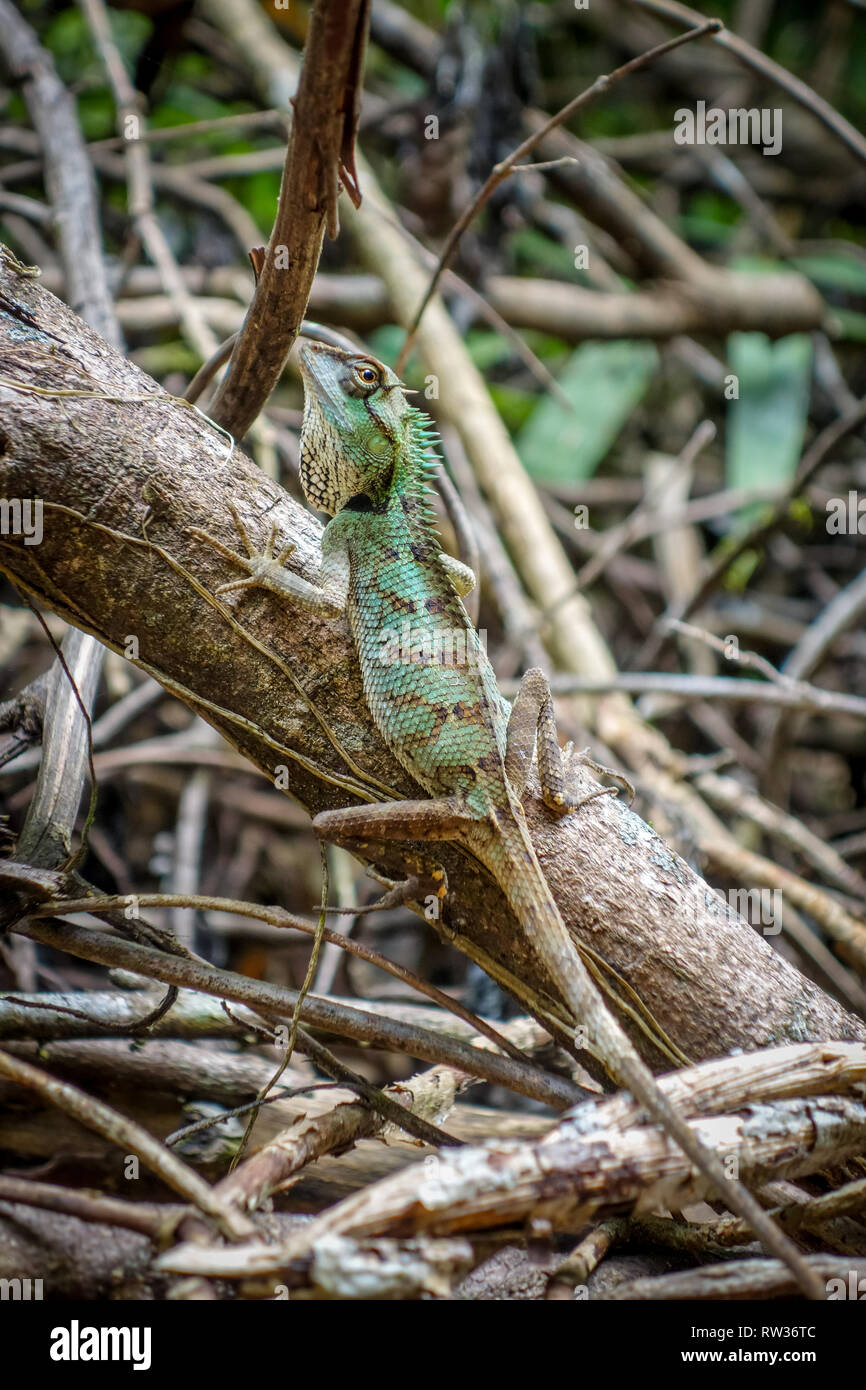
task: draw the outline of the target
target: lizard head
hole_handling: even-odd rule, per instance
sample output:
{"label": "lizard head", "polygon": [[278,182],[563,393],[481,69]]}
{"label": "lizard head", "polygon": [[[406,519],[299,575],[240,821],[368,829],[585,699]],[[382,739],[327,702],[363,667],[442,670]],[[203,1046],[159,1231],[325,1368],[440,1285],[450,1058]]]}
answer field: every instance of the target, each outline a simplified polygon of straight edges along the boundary
{"label": "lizard head", "polygon": [[406,400],[405,387],[388,367],[370,356],[329,346],[305,344],[299,355],[305,390],[305,403],[300,445],[300,481],[310,505],[333,516],[354,498],[365,497],[375,504],[383,500],[391,485],[398,459],[404,454],[410,427],[411,408]]}

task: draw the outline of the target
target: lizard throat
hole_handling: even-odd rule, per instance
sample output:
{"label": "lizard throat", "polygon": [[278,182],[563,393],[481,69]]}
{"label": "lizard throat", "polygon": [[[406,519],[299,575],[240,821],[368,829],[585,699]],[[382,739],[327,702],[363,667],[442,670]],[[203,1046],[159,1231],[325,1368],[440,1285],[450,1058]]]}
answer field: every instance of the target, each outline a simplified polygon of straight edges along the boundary
{"label": "lizard throat", "polygon": [[343,510],[357,512],[384,514],[388,508],[388,498],[376,504],[368,494],[360,493],[348,499],[344,506]]}

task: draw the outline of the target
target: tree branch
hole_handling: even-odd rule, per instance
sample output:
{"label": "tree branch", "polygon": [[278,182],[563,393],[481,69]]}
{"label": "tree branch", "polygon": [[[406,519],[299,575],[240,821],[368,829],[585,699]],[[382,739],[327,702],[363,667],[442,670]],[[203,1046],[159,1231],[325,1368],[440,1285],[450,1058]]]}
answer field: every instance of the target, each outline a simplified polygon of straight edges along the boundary
{"label": "tree branch", "polygon": [[226,375],[211,405],[211,416],[242,439],[272,393],[299,330],[318,263],[324,231],[334,238],[337,231],[336,199],[340,180],[358,201],[353,149],[360,97],[360,82],[369,16],[369,0],[316,0],[312,11],[287,152],[276,219],[255,293]]}

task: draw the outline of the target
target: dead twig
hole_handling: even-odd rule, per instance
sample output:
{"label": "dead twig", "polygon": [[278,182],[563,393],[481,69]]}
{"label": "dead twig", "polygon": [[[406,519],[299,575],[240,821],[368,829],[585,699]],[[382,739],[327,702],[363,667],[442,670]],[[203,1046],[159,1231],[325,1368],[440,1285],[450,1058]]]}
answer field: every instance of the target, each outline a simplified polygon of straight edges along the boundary
{"label": "dead twig", "polygon": [[[296,992],[211,967],[202,962],[177,957],[84,928],[58,923],[33,920],[17,928],[23,935],[104,965],[118,966],[167,983],[210,993],[248,1006],[281,1022],[292,1017],[297,997]],[[545,1101],[554,1095],[574,1099],[574,1087],[539,1073],[537,1068],[404,1023],[309,995],[299,1012],[303,1023],[380,1047],[393,1048],[434,1063],[446,1061],[467,1072]]]}
{"label": "dead twig", "polygon": [[521,160],[533,150],[544,137],[599,95],[607,91],[621,79],[644,68],[663,55],[689,41],[718,33],[722,27],[721,21],[712,19],[676,39],[655,46],[607,74],[600,75],[591,85],[566,105],[494,167],[476,196],[460,216],[451,231],[440,254],[438,262],[421,302],[411,321],[395,367],[398,374],[403,372],[422,316],[432,297],[462,235],[499,185],[515,171]]}
{"label": "dead twig", "polygon": [[208,1184],[139,1125],[93,1097],[29,1064],[4,1052],[0,1052],[0,1075],[23,1086],[83,1125],[115,1144],[127,1155],[134,1155],[213,1223],[228,1240],[241,1240],[253,1234],[256,1229],[249,1219],[222,1202]]}
{"label": "dead twig", "polygon": [[[311,1256],[323,1237],[406,1233],[439,1235],[512,1226],[527,1219],[549,1222],[553,1230],[578,1230],[592,1217],[631,1209],[651,1189],[654,1203],[677,1208],[712,1194],[707,1182],[654,1127],[635,1127],[624,1133],[569,1127],[567,1120],[537,1144],[516,1142],[438,1154],[435,1166],[413,1165],[337,1203],[282,1245],[249,1244],[238,1250],[180,1246],[160,1257],[156,1267],[176,1273],[236,1276],[276,1272]],[[804,1101],[783,1101],[746,1107],[744,1113],[720,1115],[694,1122],[706,1143],[737,1162],[741,1180],[755,1184],[771,1175],[797,1177],[858,1154],[866,1138],[866,1105],[860,1100],[823,1096]]]}

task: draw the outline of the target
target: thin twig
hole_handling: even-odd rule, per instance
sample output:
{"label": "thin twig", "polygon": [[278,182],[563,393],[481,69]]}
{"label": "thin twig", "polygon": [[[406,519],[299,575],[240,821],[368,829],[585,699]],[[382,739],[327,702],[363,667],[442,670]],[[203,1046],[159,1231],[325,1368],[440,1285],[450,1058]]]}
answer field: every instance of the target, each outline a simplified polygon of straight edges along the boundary
{"label": "thin twig", "polygon": [[[536,1066],[498,1030],[449,995],[402,966],[361,943],[353,941],[334,929],[323,926],[321,939],[381,969],[456,1016],[516,1060],[531,1066]],[[207,895],[141,894],[134,897],[136,909],[184,907],[201,912],[207,911],[229,913],[262,921],[281,929],[292,929],[315,937],[318,927],[282,909]],[[125,895],[105,895],[71,900],[56,900],[32,911],[33,916],[46,917],[61,916],[79,912],[101,913],[130,908],[130,898]]]}
{"label": "thin twig", "polygon": [[[866,139],[834,107],[800,79],[739,36],[720,26],[712,41],[735,55],[739,61],[760,75],[773,81],[838,137],[856,157],[866,162]],[[634,4],[670,19],[703,26],[704,16],[675,0],[629,0]]]}
{"label": "thin twig", "polygon": [[325,231],[333,238],[337,232],[337,194],[341,181],[355,203],[359,201],[354,162],[354,137],[359,112],[360,86],[369,18],[369,0],[314,0],[307,34],[303,64],[294,102],[294,116],[286,154],[277,215],[256,290],[228,370],[211,405],[211,415],[240,438],[244,436],[274,389],[303,318]]}
{"label": "thin twig", "polygon": [[73,1216],[83,1221],[122,1227],[139,1232],[162,1244],[185,1213],[185,1208],[177,1206],[173,1207],[141,1202],[133,1202],[103,1195],[95,1196],[86,1192],[4,1174],[0,1176],[0,1201],[32,1206]]}
{"label": "thin twig", "polygon": [[761,545],[787,516],[791,499],[802,492],[841,441],[866,422],[866,397],[863,397],[853,410],[834,421],[818,434],[803,454],[793,479],[782,495],[767,512],[762,512],[733,543],[727,541],[719,546],[706,572],[688,599],[669,606],[656,622],[656,632],[640,654],[642,663],[650,665],[656,661],[664,638],[666,625],[672,619],[685,620],[704,604],[721,582],[725,575],[745,551]]}
{"label": "thin twig", "polygon": [[499,185],[514,172],[520,160],[530,153],[544,137],[599,95],[607,91],[622,78],[642,69],[663,55],[689,41],[718,33],[722,27],[721,21],[713,19],[673,40],[655,46],[609,73],[601,75],[586,89],[566,105],[539,129],[529,136],[506,158],[495,166],[472,202],[463,212],[449,234],[423,298],[408,331],[395,367],[398,375],[402,374],[421,318],[432,297],[462,235]]}
{"label": "thin twig", "polygon": [[[804,683],[797,683],[792,687],[742,678],[713,677],[649,672],[622,672],[609,678],[584,678],[563,674],[550,677],[551,691],[556,695],[599,695],[615,692],[637,695],[655,693],[678,696],[684,699],[715,699],[737,702],[755,702],[781,706],[787,709],[814,713],[829,712],[844,713],[859,718],[866,718],[866,698],[823,689]],[[512,694],[516,692],[516,681],[502,682],[503,693]]]}
{"label": "thin twig", "polygon": [[[561,1109],[581,1097],[578,1087],[564,1079],[540,1073],[537,1068],[419,1027],[316,996],[308,996],[300,1013],[305,1024],[378,1047],[397,1050],[432,1063],[443,1062]],[[145,976],[238,1002],[280,1021],[292,1018],[297,992],[213,967],[199,961],[174,956],[97,931],[65,923],[32,919],[14,929],[22,935],[96,963],[124,968]]]}
{"label": "thin twig", "polygon": [[5,1052],[0,1052],[0,1075],[27,1088],[83,1125],[119,1147],[125,1153],[137,1156],[168,1185],[214,1222],[229,1240],[241,1240],[256,1230],[247,1218],[220,1200],[209,1185],[141,1126],[88,1094]]}
{"label": "thin twig", "polygon": [[133,86],[112,36],[107,10],[102,0],[79,0],[107,73],[116,104],[118,123],[124,133],[124,157],[127,169],[129,213],[136,231],[158,269],[165,291],[176,306],[183,329],[190,343],[203,358],[208,358],[216,349],[217,341],[194,297],[189,294],[180,269],[155,213],[149,149],[141,140],[140,133],[145,125],[142,99]]}

